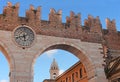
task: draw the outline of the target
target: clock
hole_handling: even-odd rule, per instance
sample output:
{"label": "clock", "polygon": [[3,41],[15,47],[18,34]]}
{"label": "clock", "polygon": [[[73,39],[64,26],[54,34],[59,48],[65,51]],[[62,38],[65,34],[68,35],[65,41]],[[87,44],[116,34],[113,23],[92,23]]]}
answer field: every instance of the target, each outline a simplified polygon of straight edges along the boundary
{"label": "clock", "polygon": [[35,33],[30,27],[23,25],[21,26],[20,26],[14,30],[13,35],[15,43],[19,46],[23,48],[30,47],[33,43],[35,39]]}

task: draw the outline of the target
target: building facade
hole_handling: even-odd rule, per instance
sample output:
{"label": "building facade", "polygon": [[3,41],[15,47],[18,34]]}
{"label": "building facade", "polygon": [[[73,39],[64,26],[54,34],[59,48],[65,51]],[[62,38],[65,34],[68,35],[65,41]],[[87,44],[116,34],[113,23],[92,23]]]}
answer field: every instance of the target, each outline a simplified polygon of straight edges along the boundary
{"label": "building facade", "polygon": [[[46,79],[42,82],[88,82],[87,75],[85,68],[81,62],[79,61],[76,63],[68,69],[63,73],[55,78],[51,79],[53,78],[47,79]],[[50,75],[51,75],[51,74],[50,73]]]}
{"label": "building facade", "polygon": [[87,77],[86,69],[85,68],[81,62],[79,61],[71,67],[62,74],[58,76],[55,80],[57,82],[88,82]]}

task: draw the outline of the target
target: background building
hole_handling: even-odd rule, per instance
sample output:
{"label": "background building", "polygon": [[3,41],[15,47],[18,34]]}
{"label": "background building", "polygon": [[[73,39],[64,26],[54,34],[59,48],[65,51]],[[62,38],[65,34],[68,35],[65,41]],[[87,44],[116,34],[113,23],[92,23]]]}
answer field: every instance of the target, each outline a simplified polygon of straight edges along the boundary
{"label": "background building", "polygon": [[56,79],[56,78],[59,74],[59,68],[57,62],[55,60],[54,58],[50,68],[50,79]]}
{"label": "background building", "polygon": [[[71,67],[63,73],[57,77],[55,78],[46,79],[42,82],[88,82],[87,78],[87,74],[85,68],[81,62],[79,61]],[[50,76],[54,76],[54,73],[56,73],[56,69],[51,69],[53,70],[50,69],[51,72],[50,73]],[[51,63],[51,67],[56,67],[54,66],[58,67],[57,63],[56,63],[54,58],[52,65]]]}

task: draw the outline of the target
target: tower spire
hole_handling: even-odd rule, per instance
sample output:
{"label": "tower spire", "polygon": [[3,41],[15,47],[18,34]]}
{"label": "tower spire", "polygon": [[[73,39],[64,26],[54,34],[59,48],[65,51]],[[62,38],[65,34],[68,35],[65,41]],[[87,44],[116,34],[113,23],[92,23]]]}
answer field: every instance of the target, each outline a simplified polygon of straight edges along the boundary
{"label": "tower spire", "polygon": [[50,79],[55,79],[59,74],[59,67],[55,59],[56,58],[54,58],[52,63],[50,67]]}

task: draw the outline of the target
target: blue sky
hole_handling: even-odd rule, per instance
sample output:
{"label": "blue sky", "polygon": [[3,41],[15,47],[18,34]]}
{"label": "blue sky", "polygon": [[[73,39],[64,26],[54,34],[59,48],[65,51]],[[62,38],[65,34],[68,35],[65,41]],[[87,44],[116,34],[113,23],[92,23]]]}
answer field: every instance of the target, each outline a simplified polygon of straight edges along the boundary
{"label": "blue sky", "polygon": [[[70,11],[74,11],[77,15],[77,13],[81,13],[82,23],[83,25],[83,22],[87,17],[89,15],[95,16],[93,17],[99,16],[103,27],[104,28],[106,27],[105,23],[105,19],[108,18],[117,20],[116,21],[116,25],[118,30],[120,31],[120,0],[0,0],[0,13],[1,15],[3,11],[3,7],[7,5],[7,1],[9,1],[15,4],[18,2],[20,3],[19,16],[25,17],[25,12],[28,8],[29,9],[30,4],[34,5],[35,9],[36,8],[39,6],[41,6],[42,10],[41,16],[42,16],[41,20],[48,20],[48,16],[50,11],[50,8],[54,8],[57,12],[60,8],[62,11],[62,21],[65,22],[65,18],[70,15]],[[49,78],[49,68],[51,63],[54,57],[57,61],[61,70],[65,70],[66,69],[77,61],[79,60],[73,55],[69,53],[62,50],[53,50],[48,53],[44,53],[44,54],[40,56],[36,62],[34,69],[35,69],[35,73],[34,71],[35,77],[33,78],[35,78],[34,82],[43,82],[41,81],[45,78]],[[8,82],[8,78],[9,68],[6,60],[4,56],[0,52],[0,74],[3,74],[1,75],[0,76],[0,82]],[[42,61],[44,61],[44,65],[43,63]],[[40,75],[41,73],[42,75],[42,76]],[[68,60],[65,59],[67,58]],[[62,62],[65,61],[64,63]],[[45,73],[42,73],[43,72]]]}

